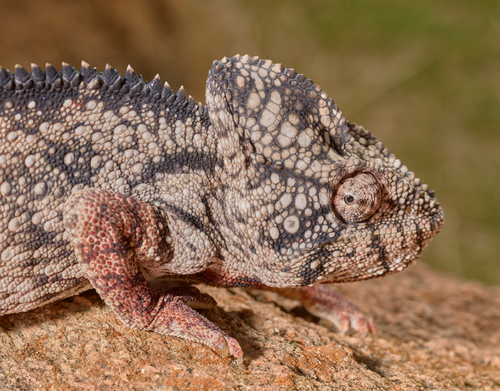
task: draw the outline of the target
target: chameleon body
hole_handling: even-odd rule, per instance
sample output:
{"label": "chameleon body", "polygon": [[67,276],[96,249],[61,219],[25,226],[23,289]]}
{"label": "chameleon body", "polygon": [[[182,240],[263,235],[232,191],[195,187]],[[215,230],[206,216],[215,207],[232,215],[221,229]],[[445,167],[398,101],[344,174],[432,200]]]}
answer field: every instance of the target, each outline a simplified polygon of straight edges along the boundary
{"label": "chameleon body", "polygon": [[[198,104],[181,89],[176,94],[157,77],[147,84],[129,66],[124,78],[108,65],[102,74],[84,62],[81,72],[64,63],[61,72],[48,64],[45,71],[33,64],[31,72],[17,66],[13,74],[0,67],[0,315],[25,311],[94,287],[122,321],[133,327],[191,339],[236,356],[243,354],[238,343],[193,309],[214,307],[214,300],[189,286],[159,292],[149,281],[158,278],[223,286],[287,288],[374,278],[401,270],[418,257],[443,224],[443,213],[432,192],[370,133],[360,126],[347,122],[329,96],[306,77],[271,61],[247,56],[237,56],[214,62],[206,84],[206,106]],[[307,302],[316,302],[325,294],[314,288],[305,288]],[[328,308],[336,298],[332,296],[324,302]]]}

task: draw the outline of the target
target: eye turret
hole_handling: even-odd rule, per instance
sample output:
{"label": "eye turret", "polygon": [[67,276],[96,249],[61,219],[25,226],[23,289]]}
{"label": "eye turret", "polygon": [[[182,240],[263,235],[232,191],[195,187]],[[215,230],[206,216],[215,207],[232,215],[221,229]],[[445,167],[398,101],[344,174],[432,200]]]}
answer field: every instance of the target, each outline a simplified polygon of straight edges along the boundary
{"label": "eye turret", "polygon": [[382,191],[379,183],[374,176],[368,173],[357,173],[356,175],[344,179],[340,184],[333,195],[333,206],[337,215],[346,223],[359,223],[367,220],[375,214],[381,204],[382,198]]}

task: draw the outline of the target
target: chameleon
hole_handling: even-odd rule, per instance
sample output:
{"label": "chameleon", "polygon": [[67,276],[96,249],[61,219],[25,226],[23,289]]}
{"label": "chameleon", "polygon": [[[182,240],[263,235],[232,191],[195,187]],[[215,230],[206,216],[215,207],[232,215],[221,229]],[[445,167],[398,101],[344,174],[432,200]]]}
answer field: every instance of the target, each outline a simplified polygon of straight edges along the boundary
{"label": "chameleon", "polygon": [[[344,118],[337,105],[318,85],[293,69],[256,57],[238,55],[213,62],[206,84],[206,106],[195,102],[182,87],[176,93],[157,76],[147,83],[129,65],[123,77],[108,64],[102,73],[83,61],[81,72],[64,62],[60,71],[48,63],[44,71],[33,63],[30,72],[18,65],[13,73],[0,66],[0,315],[27,311],[94,288],[121,321],[130,327],[182,338],[206,345],[223,354],[241,358],[243,352],[239,342],[196,310],[216,307],[215,300],[191,285],[199,282],[221,287],[266,287],[302,301],[312,313],[336,319],[343,330],[350,327],[374,332],[372,320],[358,315],[356,308],[325,284],[363,280],[400,271],[413,262],[441,229],[444,213],[434,194],[370,132]],[[161,290],[154,282],[162,279],[173,285]]]}

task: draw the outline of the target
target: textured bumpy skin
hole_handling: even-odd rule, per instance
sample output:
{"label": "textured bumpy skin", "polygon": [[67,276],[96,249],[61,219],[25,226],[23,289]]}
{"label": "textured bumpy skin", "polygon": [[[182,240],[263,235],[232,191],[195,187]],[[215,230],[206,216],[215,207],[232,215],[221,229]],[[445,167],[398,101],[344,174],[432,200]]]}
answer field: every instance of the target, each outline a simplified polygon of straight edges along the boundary
{"label": "textured bumpy skin", "polygon": [[[186,97],[183,87],[176,94],[157,77],[147,84],[129,67],[124,77],[108,66],[102,74],[83,62],[81,73],[65,63],[61,72],[47,64],[45,72],[33,64],[31,73],[18,66],[13,74],[0,67],[0,314],[25,311],[94,287],[122,321],[133,327],[191,339],[236,356],[243,354],[237,342],[191,308],[213,308],[214,300],[189,287],[160,292],[148,282],[153,279],[204,282],[219,286],[265,286],[275,288],[305,287],[317,283],[352,281],[376,277],[402,270],[417,257],[442,226],[443,213],[433,194],[371,134],[360,126],[346,122],[337,106],[315,83],[289,68],[253,57],[237,56],[215,62],[208,75],[205,107]],[[286,295],[300,299],[313,312],[323,316],[330,309],[342,330],[355,311],[326,286],[301,289],[297,295],[286,289]],[[371,321],[350,321],[357,329],[374,329]]]}

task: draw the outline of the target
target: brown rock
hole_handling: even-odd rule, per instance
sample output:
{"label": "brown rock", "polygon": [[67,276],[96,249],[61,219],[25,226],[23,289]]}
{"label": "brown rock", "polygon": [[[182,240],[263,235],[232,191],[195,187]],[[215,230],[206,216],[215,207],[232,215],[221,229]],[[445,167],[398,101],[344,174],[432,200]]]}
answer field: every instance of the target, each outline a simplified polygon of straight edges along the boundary
{"label": "brown rock", "polygon": [[245,353],[243,363],[219,356],[207,347],[175,338],[133,330],[121,324],[93,291],[27,313],[8,315],[0,318],[0,390],[70,389],[143,390],[224,390],[228,389],[269,390],[283,389],[394,390],[500,390],[500,290],[440,275],[420,263],[407,271],[384,279],[339,286],[339,290],[375,320],[378,330],[376,335],[339,335],[331,330],[331,325],[306,313],[297,302],[283,298],[274,293],[256,290],[200,288],[218,301],[220,307],[205,314],[238,339]]}

